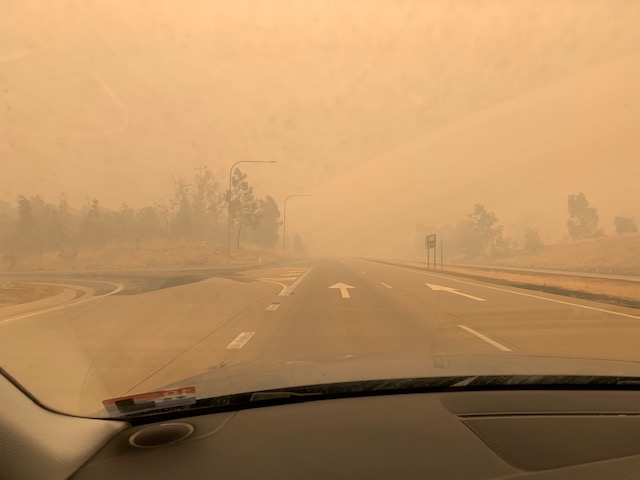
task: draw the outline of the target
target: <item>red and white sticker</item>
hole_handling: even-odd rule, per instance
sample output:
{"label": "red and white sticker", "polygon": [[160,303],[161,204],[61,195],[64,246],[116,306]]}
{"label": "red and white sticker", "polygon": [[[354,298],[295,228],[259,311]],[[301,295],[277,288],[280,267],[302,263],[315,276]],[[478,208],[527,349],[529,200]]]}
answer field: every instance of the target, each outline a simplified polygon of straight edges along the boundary
{"label": "red and white sticker", "polygon": [[137,414],[162,409],[190,405],[196,403],[196,387],[183,387],[174,389],[157,391],[134,395],[103,400],[103,404],[109,415],[112,417]]}

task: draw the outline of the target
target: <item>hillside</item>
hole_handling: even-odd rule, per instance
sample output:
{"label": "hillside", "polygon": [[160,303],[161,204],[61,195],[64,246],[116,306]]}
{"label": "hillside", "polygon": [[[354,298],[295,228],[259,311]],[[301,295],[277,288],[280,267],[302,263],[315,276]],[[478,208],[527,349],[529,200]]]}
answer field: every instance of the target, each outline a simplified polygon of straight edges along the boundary
{"label": "hillside", "polygon": [[568,270],[619,274],[640,275],[640,233],[583,240],[546,246],[542,251],[530,254],[520,254],[504,258],[492,260],[477,259],[469,263],[499,266],[509,266],[556,269],[561,268]]}

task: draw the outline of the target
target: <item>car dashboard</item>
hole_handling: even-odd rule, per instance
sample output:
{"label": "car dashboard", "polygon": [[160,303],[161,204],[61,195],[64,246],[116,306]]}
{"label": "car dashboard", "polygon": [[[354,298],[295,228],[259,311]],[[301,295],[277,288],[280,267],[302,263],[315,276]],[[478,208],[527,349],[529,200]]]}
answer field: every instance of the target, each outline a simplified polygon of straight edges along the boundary
{"label": "car dashboard", "polygon": [[488,391],[400,394],[321,400],[208,414],[151,423],[125,429],[116,435],[73,475],[74,479],[130,479],[219,478],[230,479],[345,478],[454,478],[469,479],[520,478],[543,479],[592,478],[638,478],[640,472],[640,392],[632,391]]}

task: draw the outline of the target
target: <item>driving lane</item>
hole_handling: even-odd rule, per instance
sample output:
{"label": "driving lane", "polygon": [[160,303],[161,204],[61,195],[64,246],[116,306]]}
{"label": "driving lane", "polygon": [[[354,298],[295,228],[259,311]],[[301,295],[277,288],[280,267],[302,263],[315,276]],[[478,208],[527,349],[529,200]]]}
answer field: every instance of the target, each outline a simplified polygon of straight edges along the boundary
{"label": "driving lane", "polygon": [[309,362],[379,356],[385,354],[428,355],[464,353],[557,355],[639,360],[640,316],[633,310],[520,289],[468,281],[443,274],[358,259],[330,259],[303,264],[286,264],[241,272],[234,278],[212,277],[189,283],[174,282],[155,289],[130,288],[108,297],[0,325],[0,363],[48,406],[88,414],[98,410],[102,399],[154,390],[212,370],[223,372],[231,366],[254,365],[258,372],[262,365]]}

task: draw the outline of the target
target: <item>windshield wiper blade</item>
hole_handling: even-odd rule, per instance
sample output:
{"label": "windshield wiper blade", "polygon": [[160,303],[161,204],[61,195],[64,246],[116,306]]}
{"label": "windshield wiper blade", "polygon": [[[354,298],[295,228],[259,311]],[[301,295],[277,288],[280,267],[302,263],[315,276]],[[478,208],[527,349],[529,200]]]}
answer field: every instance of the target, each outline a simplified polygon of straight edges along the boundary
{"label": "windshield wiper blade", "polygon": [[261,392],[256,392],[252,393],[249,402],[265,402],[277,400],[282,400],[296,398],[316,396],[323,395],[319,392],[302,393],[291,391],[263,391]]}

